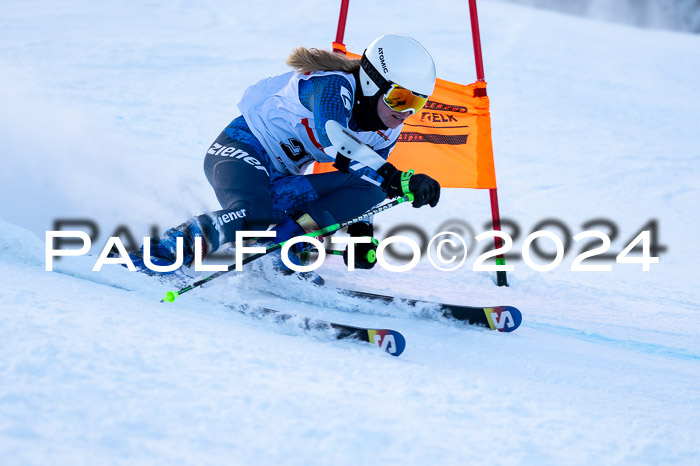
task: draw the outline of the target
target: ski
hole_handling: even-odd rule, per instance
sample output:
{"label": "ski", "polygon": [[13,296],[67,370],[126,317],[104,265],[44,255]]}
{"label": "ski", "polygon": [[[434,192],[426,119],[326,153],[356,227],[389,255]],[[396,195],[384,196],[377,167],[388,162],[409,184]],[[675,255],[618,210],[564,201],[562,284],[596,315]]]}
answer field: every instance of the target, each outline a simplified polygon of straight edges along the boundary
{"label": "ski", "polygon": [[264,307],[243,305],[227,305],[226,308],[249,316],[260,318],[268,317],[280,323],[297,319],[299,327],[306,331],[325,332],[330,332],[333,338],[339,340],[357,340],[369,343],[390,354],[397,357],[403,353],[406,345],[405,337],[399,332],[394,330],[359,327],[318,319],[300,316]]}
{"label": "ski", "polygon": [[486,327],[501,332],[511,332],[517,329],[522,321],[522,314],[517,308],[510,306],[475,307],[396,297],[347,289],[335,288],[339,293],[346,296],[361,298],[377,302],[389,303],[396,302],[405,303],[412,306],[435,306],[442,313],[443,317],[471,325]]}

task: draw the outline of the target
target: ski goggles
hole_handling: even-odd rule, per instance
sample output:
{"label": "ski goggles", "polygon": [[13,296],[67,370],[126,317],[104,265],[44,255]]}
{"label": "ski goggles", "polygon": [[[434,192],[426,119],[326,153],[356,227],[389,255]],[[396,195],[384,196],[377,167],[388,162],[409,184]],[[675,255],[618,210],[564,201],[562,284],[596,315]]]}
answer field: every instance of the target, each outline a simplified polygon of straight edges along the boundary
{"label": "ski goggles", "polygon": [[413,114],[422,109],[428,100],[428,96],[417,94],[396,84],[392,84],[388,91],[384,94],[383,99],[386,105],[391,109],[397,112],[405,112],[409,111]]}

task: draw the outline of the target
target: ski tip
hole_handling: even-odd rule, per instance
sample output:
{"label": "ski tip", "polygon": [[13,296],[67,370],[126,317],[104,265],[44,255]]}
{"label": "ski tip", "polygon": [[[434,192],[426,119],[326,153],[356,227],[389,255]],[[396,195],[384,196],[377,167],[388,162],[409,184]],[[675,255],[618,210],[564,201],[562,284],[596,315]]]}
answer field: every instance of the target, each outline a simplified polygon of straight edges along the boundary
{"label": "ski tip", "polygon": [[522,324],[522,314],[517,308],[510,306],[496,306],[498,307],[485,308],[490,324],[492,324],[492,329],[497,330],[500,332],[511,332],[517,329]]}
{"label": "ski tip", "polygon": [[368,333],[369,341],[376,346],[392,355],[397,357],[401,355],[405,349],[406,345],[406,341],[403,335],[397,331],[386,329],[368,329]]}

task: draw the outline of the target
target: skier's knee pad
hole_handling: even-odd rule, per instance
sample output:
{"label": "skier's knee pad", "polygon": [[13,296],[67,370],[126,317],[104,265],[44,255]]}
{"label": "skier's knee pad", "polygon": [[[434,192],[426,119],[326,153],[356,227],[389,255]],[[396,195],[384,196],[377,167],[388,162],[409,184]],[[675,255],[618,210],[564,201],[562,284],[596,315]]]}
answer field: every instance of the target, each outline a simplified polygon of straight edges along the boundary
{"label": "skier's knee pad", "polygon": [[305,213],[309,216],[318,228],[325,228],[338,222],[331,213],[327,210],[319,207],[313,206],[308,206]]}

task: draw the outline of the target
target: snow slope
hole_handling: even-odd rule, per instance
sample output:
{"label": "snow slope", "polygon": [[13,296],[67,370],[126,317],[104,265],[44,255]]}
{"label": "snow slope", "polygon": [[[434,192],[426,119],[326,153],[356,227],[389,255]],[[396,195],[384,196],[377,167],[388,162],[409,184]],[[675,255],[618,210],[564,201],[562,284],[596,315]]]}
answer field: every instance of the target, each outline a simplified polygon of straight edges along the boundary
{"label": "snow slope", "polygon": [[[366,290],[476,305],[511,304],[524,311],[523,327],[508,335],[416,317],[403,307],[358,304],[287,281],[273,287],[284,299],[256,291],[271,285],[246,276],[233,276],[182,297],[173,305],[159,304],[165,286],[114,266],[91,272],[95,257],[61,259],[54,273],[44,272],[44,235],[56,219],[89,218],[101,226],[94,253],[121,224],[138,237],[218,205],[200,170],[204,149],[237,113],[235,103],[250,82],[285,70],[283,62],[293,45],[327,47],[335,36],[337,2],[219,2],[85,2],[68,2],[4,2],[0,25],[0,149],[2,153],[0,227],[0,452],[4,464],[184,463],[189,464],[349,464],[390,461],[411,464],[698,464],[699,301],[696,279],[700,157],[698,150],[700,37],[603,23],[497,2],[479,6],[486,73],[492,105],[494,145],[502,215],[522,227],[513,251],[541,219],[558,218],[576,235],[590,219],[611,219],[620,230],[610,250],[618,253],[650,218],[658,221],[660,242],[668,248],[648,273],[638,265],[613,264],[612,272],[572,272],[568,270],[580,247],[577,243],[556,270],[542,274],[515,260],[509,288],[497,288],[489,274],[470,271],[478,248],[472,240],[468,264],[454,272],[438,272],[425,259],[412,273],[394,274],[381,269],[348,274],[334,257],[320,270],[331,283]],[[475,79],[465,2],[403,2],[388,15],[379,13],[374,2],[352,0],[345,42],[355,52],[384,31],[411,33],[433,53],[440,77],[463,83]],[[306,335],[293,324],[280,326],[226,311],[225,303],[251,302],[351,324],[397,329],[407,337],[407,352],[395,359],[367,345],[330,341],[322,334]],[[432,235],[447,223],[481,232],[490,217],[487,192],[446,190],[437,209],[414,211],[404,205],[377,216],[380,236],[409,218]]]}

